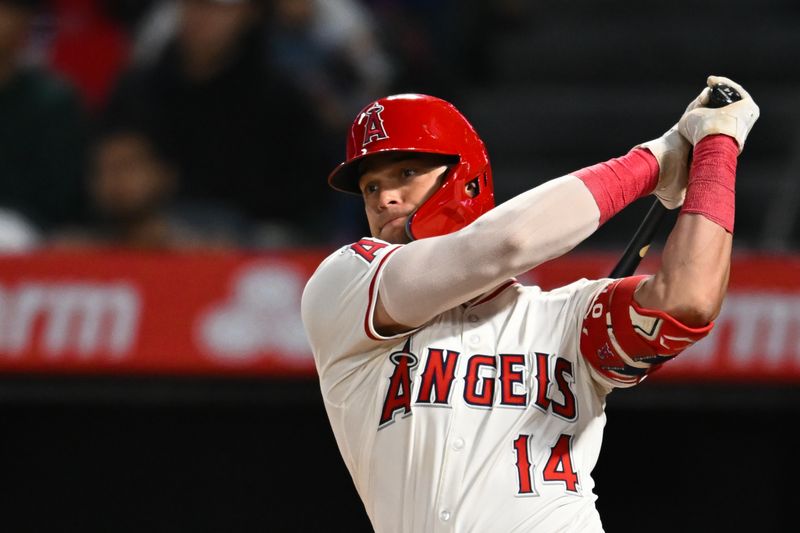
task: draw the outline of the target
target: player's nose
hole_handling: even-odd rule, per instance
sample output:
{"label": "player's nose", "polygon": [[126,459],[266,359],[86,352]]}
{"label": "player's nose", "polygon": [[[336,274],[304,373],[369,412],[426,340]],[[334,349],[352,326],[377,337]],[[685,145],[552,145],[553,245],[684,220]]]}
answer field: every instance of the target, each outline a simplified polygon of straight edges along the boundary
{"label": "player's nose", "polygon": [[391,205],[395,205],[401,203],[400,190],[397,188],[382,188],[378,194],[378,207],[383,209]]}

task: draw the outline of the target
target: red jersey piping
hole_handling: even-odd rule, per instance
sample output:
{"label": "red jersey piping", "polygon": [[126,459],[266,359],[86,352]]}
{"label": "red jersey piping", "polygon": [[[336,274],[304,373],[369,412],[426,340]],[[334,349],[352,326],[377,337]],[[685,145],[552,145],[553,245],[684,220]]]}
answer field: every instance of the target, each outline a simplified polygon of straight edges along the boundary
{"label": "red jersey piping", "polygon": [[381,260],[371,280],[368,293],[368,304],[365,315],[364,324],[365,331],[368,337],[373,340],[386,340],[372,334],[370,327],[370,316],[372,312],[373,302],[377,300],[377,298],[373,298],[373,292],[375,288],[376,280],[386,261],[394,252],[400,249],[400,246],[389,251]]}

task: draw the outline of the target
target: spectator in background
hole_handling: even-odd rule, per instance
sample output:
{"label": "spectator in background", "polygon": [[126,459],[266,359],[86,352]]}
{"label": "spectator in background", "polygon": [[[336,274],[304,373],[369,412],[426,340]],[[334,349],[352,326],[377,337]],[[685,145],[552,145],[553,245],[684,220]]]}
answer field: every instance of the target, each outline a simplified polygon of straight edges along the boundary
{"label": "spectator in background", "polygon": [[304,91],[315,103],[319,114],[337,139],[348,129],[352,117],[361,109],[363,102],[373,100],[384,93],[391,84],[392,68],[390,60],[379,45],[376,25],[369,11],[357,2],[350,0],[275,0],[267,38],[267,45],[276,67],[288,75],[298,90]]}
{"label": "spectator in background", "polygon": [[25,252],[36,248],[40,243],[41,236],[36,228],[35,228],[17,212],[0,207],[0,254],[5,253]]}
{"label": "spectator in background", "polygon": [[64,83],[46,71],[26,65],[22,62],[31,22],[39,4],[33,0],[0,0],[0,207],[12,210],[40,231],[47,232],[61,224],[79,221],[84,214],[84,202],[85,192],[82,186],[85,158],[86,129],[81,107],[75,93]]}
{"label": "spectator in background", "polygon": [[261,5],[253,0],[181,0],[178,4],[176,32],[152,63],[139,66],[127,73],[119,83],[107,112],[108,121],[124,122],[129,117],[143,117],[154,124],[154,140],[179,169],[178,199],[214,202],[259,221],[264,229],[254,241],[258,246],[295,246],[326,241],[328,237],[326,222],[330,196],[318,187],[318,181],[326,172],[326,161],[318,156],[321,143],[321,125],[312,105],[271,71],[265,59],[262,34],[263,30]]}
{"label": "spectator in background", "polygon": [[104,108],[110,90],[123,68],[127,66],[130,45],[128,35],[123,26],[106,12],[106,2],[99,0],[50,0],[50,7],[53,29],[47,44],[46,59],[51,68],[73,83],[82,96],[85,107],[94,113]]}
{"label": "spectator in background", "polygon": [[92,154],[92,170],[89,175],[88,186],[91,203],[91,222],[87,230],[68,230],[55,241],[55,245],[114,245],[142,249],[173,249],[197,247],[223,247],[240,246],[247,243],[247,224],[237,213],[227,212],[208,205],[176,202],[174,197],[178,178],[176,169],[151,140],[145,128],[127,125],[104,131],[97,139]]}
{"label": "spectator in background", "polygon": [[175,36],[181,14],[181,0],[155,0],[139,16],[133,30],[132,62],[138,66],[150,65],[156,62],[166,47]]}

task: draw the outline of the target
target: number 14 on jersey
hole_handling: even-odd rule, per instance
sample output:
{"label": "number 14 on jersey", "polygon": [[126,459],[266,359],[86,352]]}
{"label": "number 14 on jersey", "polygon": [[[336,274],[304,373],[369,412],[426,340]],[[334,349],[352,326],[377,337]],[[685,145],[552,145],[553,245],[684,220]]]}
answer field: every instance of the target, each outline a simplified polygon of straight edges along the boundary
{"label": "number 14 on jersey", "polygon": [[[551,449],[549,458],[541,470],[541,478],[544,483],[563,483],[567,492],[579,494],[579,485],[578,476],[574,469],[571,454],[571,447],[572,435],[561,434]],[[516,457],[516,465],[518,485],[517,490],[517,496],[537,496],[538,494],[534,481],[537,470],[537,465],[532,464],[530,458],[530,450],[532,435],[520,434],[513,442],[513,446]]]}

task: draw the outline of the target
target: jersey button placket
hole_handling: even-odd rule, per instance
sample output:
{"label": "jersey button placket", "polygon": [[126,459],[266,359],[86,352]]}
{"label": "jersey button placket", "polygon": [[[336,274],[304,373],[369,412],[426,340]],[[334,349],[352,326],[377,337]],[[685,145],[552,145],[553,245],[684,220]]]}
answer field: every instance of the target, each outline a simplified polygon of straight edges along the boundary
{"label": "jersey button placket", "polygon": [[[467,467],[468,454],[464,453],[467,446],[467,439],[471,436],[474,429],[465,417],[471,409],[465,405],[462,397],[459,401],[454,402],[448,435],[448,446],[444,453],[445,457],[443,468],[443,479],[437,503],[439,511],[439,527],[436,531],[449,531],[456,526],[455,522],[454,509],[460,495],[463,480]],[[483,338],[483,333],[480,329],[480,317],[475,313],[468,311],[462,316],[461,344],[463,349],[464,357],[459,358],[456,371],[459,376],[465,376],[467,362],[470,356],[485,351],[485,347],[481,345]],[[463,388],[459,388],[457,394],[463,396]]]}
{"label": "jersey button placket", "polygon": [[[441,532],[452,531],[455,525],[454,509],[460,495],[460,487],[466,466],[464,450],[467,441],[463,438],[464,425],[462,421],[466,407],[462,400],[454,401],[449,427],[446,447],[443,451],[442,480],[438,490],[437,501],[438,526],[434,531]],[[471,353],[475,353],[480,343],[480,336],[473,330],[474,326],[470,322],[475,323],[479,320],[476,314],[466,314],[462,315],[462,326],[460,338],[462,349],[465,357],[460,357],[457,362],[456,375],[463,376],[466,369],[466,361]],[[464,389],[458,388],[455,394],[462,395]],[[475,316],[475,320],[471,320],[470,316]]]}

